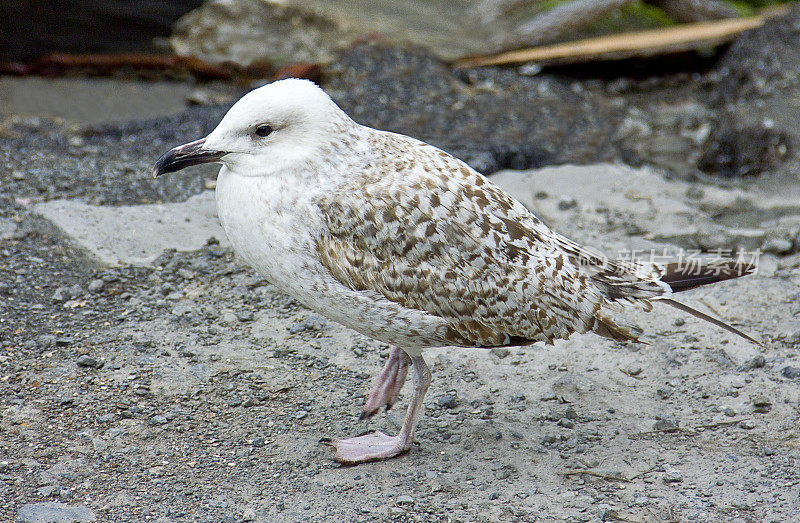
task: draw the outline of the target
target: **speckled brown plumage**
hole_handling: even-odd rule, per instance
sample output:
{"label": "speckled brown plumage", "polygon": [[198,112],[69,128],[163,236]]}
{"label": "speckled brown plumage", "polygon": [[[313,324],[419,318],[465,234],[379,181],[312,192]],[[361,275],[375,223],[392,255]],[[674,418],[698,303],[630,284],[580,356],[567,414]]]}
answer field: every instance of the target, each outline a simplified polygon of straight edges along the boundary
{"label": "speckled brown plumage", "polygon": [[317,201],[329,229],[316,240],[321,261],[336,279],[358,291],[376,291],[389,300],[447,319],[447,344],[471,346],[493,346],[526,341],[548,341],[591,330],[619,339],[632,337],[602,315],[603,306],[618,299],[649,298],[669,292],[669,287],[657,281],[659,273],[652,268],[610,261],[586,250],[548,228],[522,205],[464,163],[442,151],[414,139],[390,133],[373,133],[369,149],[373,152],[370,169],[354,172],[348,183]]}

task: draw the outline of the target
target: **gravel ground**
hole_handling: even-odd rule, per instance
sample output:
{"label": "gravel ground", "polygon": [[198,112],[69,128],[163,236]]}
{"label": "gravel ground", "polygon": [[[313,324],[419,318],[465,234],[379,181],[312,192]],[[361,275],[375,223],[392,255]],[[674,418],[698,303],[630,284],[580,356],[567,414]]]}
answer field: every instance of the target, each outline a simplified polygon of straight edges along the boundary
{"label": "gravel ground", "polygon": [[[554,346],[487,350],[436,349],[428,354],[434,377],[418,435],[420,445],[400,459],[345,468],[334,463],[325,439],[378,428],[392,432],[405,407],[367,423],[357,421],[361,404],[389,348],[318,317],[281,294],[242,265],[229,250],[212,242],[195,253],[166,253],[151,267],[99,268],[28,211],[34,201],[77,197],[91,203],[118,205],[182,200],[210,185],[209,171],[196,170],[154,181],[147,176],[154,159],[167,148],[202,135],[215,124],[225,107],[201,105],[162,118],[88,125],[5,113],[0,124],[0,391],[0,520],[83,506],[99,521],[317,521],[330,520],[467,521],[554,520],[577,521],[788,521],[800,519],[800,357],[800,254],[780,257],[758,275],[691,292],[684,300],[696,306],[704,304],[766,342],[760,349],[670,310],[626,311],[626,316],[643,327],[646,344],[622,344],[580,335]],[[467,71],[472,87],[420,76],[418,50],[379,51],[408,64],[408,81],[419,81],[420,93],[388,86],[399,79],[388,66],[376,81],[390,92],[387,108],[362,109],[348,96],[378,96],[378,86],[348,92],[349,68],[371,71],[358,57],[380,49],[375,44],[354,50],[328,82],[339,100],[357,115],[416,126],[418,136],[447,145],[489,169],[563,161],[623,159],[625,139],[608,145],[608,119],[630,117],[630,107],[645,106],[641,83],[630,84],[624,110],[615,107],[609,83],[497,73],[491,90]],[[510,91],[516,78],[556,101],[569,96],[571,108],[516,117],[488,115],[482,128],[479,106],[453,107],[435,95],[437,89],[486,97],[493,92],[528,100],[530,90]],[[560,149],[557,134],[509,152],[490,130],[509,127],[520,136],[541,131],[522,120],[541,121],[545,116],[572,121],[587,140],[568,139]],[[430,97],[429,112],[402,109],[417,99]],[[621,240],[624,231],[608,231],[600,237],[610,242]],[[445,120],[442,113],[463,110],[465,119]],[[471,140],[459,141],[457,132],[468,126]]]}
{"label": "gravel ground", "polygon": [[[106,521],[202,521],[366,519],[435,520],[593,520],[736,519],[787,521],[800,516],[798,357],[797,287],[800,258],[785,258],[775,275],[734,282],[692,295],[767,338],[764,351],[668,311],[628,314],[642,325],[648,345],[612,343],[585,335],[549,348],[431,351],[429,358],[435,377],[418,437],[421,445],[401,459],[345,469],[334,464],[323,438],[367,430],[356,418],[370,379],[389,349],[330,323],[297,305],[234,261],[232,253],[213,244],[193,254],[165,254],[152,269],[97,269],[57,239],[34,232],[2,243],[4,298],[2,372],[2,497],[0,513],[11,519],[23,504],[50,501],[87,505]],[[391,417],[380,417],[369,427],[392,431]]]}

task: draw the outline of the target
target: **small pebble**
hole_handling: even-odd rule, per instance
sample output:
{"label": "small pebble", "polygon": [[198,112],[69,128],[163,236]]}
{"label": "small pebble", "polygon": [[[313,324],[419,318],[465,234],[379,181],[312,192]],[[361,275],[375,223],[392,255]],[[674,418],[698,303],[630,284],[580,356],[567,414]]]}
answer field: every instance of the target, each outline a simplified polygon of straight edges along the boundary
{"label": "small pebble", "polygon": [[248,310],[241,310],[236,312],[236,316],[240,322],[248,322],[253,321],[254,317],[254,315],[252,311]]}
{"label": "small pebble", "polygon": [[563,197],[558,201],[558,209],[564,211],[577,207],[577,201],[575,198]]}
{"label": "small pebble", "polygon": [[56,344],[56,336],[52,335],[42,335],[37,338],[36,343],[37,347],[41,349],[46,349],[52,347]]}
{"label": "small pebble", "polygon": [[149,419],[149,423],[152,425],[157,426],[163,425],[168,423],[168,420],[166,416],[158,414]]}
{"label": "small pebble", "polygon": [[772,406],[771,400],[765,396],[757,396],[753,401],[755,412],[762,413],[766,413],[770,411]]}
{"label": "small pebble", "polygon": [[104,287],[105,286],[105,282],[101,279],[93,279],[88,285],[88,291],[94,293],[100,292]]}
{"label": "small pebble", "polygon": [[437,405],[444,408],[451,409],[456,408],[458,403],[456,397],[450,394],[445,394],[437,398]]}
{"label": "small pebble", "polygon": [[76,360],[76,364],[80,367],[89,368],[100,368],[103,366],[103,362],[91,356],[87,355],[82,355]]}
{"label": "small pebble", "polygon": [[659,432],[674,432],[678,431],[679,427],[679,422],[676,420],[665,419],[661,419],[656,421],[653,426],[653,430]]}
{"label": "small pebble", "polygon": [[748,430],[754,429],[756,425],[753,421],[749,420],[743,420],[738,424],[740,428]]}
{"label": "small pebble", "polygon": [[761,355],[758,355],[744,363],[739,369],[741,371],[748,371],[764,367],[766,363],[765,357]]}
{"label": "small pebble", "polygon": [[510,350],[508,348],[504,347],[494,347],[491,349],[491,353],[501,359],[505,358],[506,357],[510,354]]}
{"label": "small pebble", "polygon": [[178,269],[177,274],[180,277],[185,280],[189,280],[194,278],[195,277],[195,273],[194,272],[184,268],[180,268],[182,269]]}
{"label": "small pebble", "polygon": [[59,287],[54,293],[51,298],[51,301],[55,303],[60,303],[66,301],[69,297],[68,290],[64,287]]}
{"label": "small pebble", "polygon": [[575,426],[574,422],[572,420],[565,418],[563,418],[558,421],[558,425],[565,428],[569,429],[573,429]]}
{"label": "small pebble", "polygon": [[800,368],[791,366],[786,366],[781,370],[781,374],[785,377],[791,379],[795,379],[800,377]]}
{"label": "small pebble", "polygon": [[681,470],[677,469],[667,469],[662,480],[666,483],[674,483],[683,481],[683,474]]}
{"label": "small pebble", "polygon": [[671,397],[673,393],[672,389],[666,388],[658,388],[656,392],[660,399],[665,400]]}
{"label": "small pebble", "polygon": [[415,500],[412,496],[405,494],[398,496],[396,502],[399,505],[413,505]]}
{"label": "small pebble", "polygon": [[686,190],[685,195],[689,198],[694,199],[698,199],[702,198],[705,194],[703,188],[692,185]]}
{"label": "small pebble", "polygon": [[770,253],[779,255],[788,254],[792,251],[792,242],[783,238],[770,238],[764,242],[761,248],[762,252]]}

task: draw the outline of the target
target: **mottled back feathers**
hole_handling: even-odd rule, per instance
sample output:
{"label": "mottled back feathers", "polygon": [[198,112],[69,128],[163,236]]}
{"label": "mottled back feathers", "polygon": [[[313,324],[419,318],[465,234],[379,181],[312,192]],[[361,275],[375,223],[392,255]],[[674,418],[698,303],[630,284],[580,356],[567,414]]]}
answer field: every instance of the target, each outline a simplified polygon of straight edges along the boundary
{"label": "mottled back feathers", "polygon": [[369,169],[353,173],[350,183],[317,202],[327,220],[328,232],[318,239],[318,256],[336,279],[355,290],[376,291],[391,301],[444,318],[449,324],[446,342],[454,345],[491,346],[523,341],[549,341],[592,330],[615,339],[632,339],[631,335],[601,315],[603,304],[620,299],[645,299],[669,293],[669,286],[656,281],[658,275],[642,266],[608,261],[550,230],[523,206],[474,170],[446,153],[414,139],[389,133],[374,132],[371,137],[372,162]]}

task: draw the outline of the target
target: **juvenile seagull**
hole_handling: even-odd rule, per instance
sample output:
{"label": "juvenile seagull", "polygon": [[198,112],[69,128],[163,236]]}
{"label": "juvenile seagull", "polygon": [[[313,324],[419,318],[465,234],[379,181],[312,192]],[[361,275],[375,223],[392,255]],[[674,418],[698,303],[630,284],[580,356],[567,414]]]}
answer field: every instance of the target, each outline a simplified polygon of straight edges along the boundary
{"label": "juvenile seagull", "polygon": [[520,203],[462,161],[420,140],[363,126],[350,119],[321,89],[307,80],[286,79],[255,89],[236,103],[207,137],[173,149],[159,159],[153,173],[157,176],[200,163],[221,162],[216,191],[219,218],[236,252],[273,284],[308,307],[333,320],[394,347],[364,408],[364,417],[395,404],[410,364],[414,371],[414,394],[398,436],[378,432],[333,442],[339,462],[356,463],[393,457],[410,449],[417,419],[432,376],[421,354],[424,348],[441,346],[486,347],[547,342],[590,331],[615,340],[635,340],[635,336],[603,313],[614,302],[665,302],[754,341],[734,328],[670,299],[672,293],[747,274],[753,269],[730,262],[712,267],[657,266],[604,259],[548,228]]}

